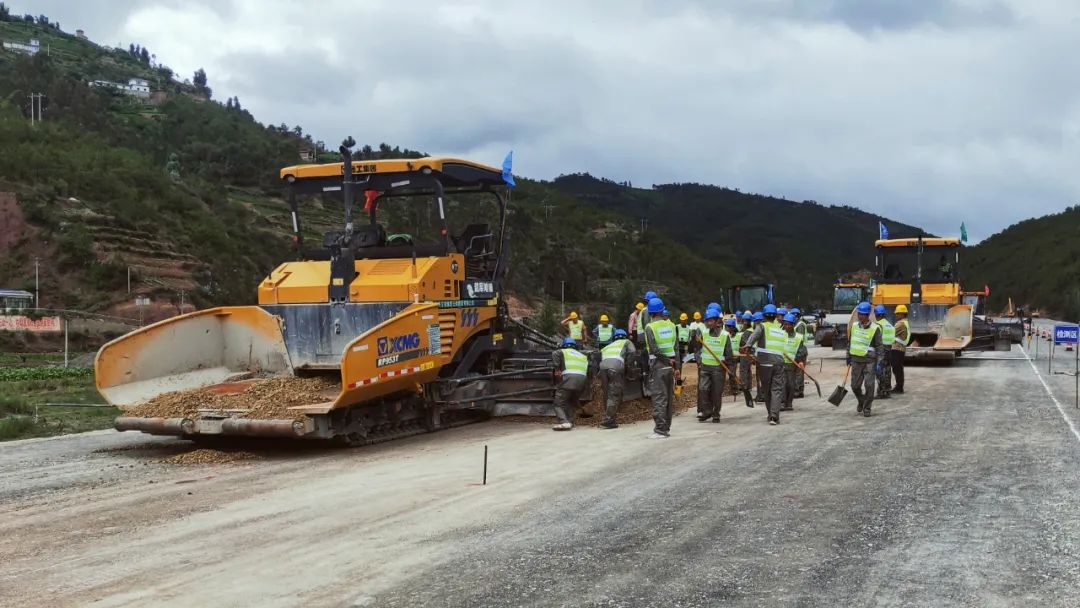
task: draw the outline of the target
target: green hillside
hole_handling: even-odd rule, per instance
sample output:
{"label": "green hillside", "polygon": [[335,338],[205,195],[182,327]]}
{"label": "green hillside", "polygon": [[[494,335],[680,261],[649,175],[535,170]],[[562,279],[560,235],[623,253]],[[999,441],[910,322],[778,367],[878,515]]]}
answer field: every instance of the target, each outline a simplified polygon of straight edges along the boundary
{"label": "green hillside", "polygon": [[[757,282],[771,282],[777,285],[777,298],[806,305],[827,306],[831,300],[831,286],[839,275],[863,268],[873,268],[873,241],[878,238],[879,217],[848,206],[826,206],[813,201],[795,202],[769,196],[742,193],[731,189],[694,183],[657,185],[650,189],[634,188],[584,174],[557,177],[553,184],[562,192],[632,217],[646,219],[648,228],[670,236],[705,258]],[[892,237],[913,236],[919,233],[918,228],[890,220],[883,220]]]}
{"label": "green hillside", "polygon": [[989,304],[991,310],[1004,310],[1010,297],[1017,306],[1042,309],[1044,313],[1071,320],[1080,318],[1080,207],[1073,206],[1060,213],[1024,221],[1014,225],[970,248],[961,269],[972,285],[988,285],[992,288]]}

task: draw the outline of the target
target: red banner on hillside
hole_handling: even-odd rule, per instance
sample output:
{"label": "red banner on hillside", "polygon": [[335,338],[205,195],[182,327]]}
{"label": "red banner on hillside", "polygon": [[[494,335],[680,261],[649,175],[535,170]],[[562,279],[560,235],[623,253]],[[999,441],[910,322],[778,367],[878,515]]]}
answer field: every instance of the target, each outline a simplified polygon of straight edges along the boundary
{"label": "red banner on hillside", "polygon": [[61,332],[63,328],[62,322],[60,317],[43,317],[35,319],[27,316],[4,316],[0,315],[0,331],[27,331],[37,333],[50,333]]}

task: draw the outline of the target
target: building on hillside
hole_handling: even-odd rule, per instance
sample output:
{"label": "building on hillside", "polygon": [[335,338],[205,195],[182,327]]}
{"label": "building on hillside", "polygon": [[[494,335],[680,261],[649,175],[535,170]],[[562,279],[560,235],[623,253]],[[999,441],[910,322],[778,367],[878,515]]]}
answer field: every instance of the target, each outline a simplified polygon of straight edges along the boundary
{"label": "building on hillside", "polygon": [[23,290],[7,289],[0,289],[0,314],[19,314],[34,307],[34,297],[32,293]]}
{"label": "building on hillside", "polygon": [[75,33],[76,37],[85,41],[87,38],[83,29],[77,29]]}
{"label": "building on hillside", "polygon": [[3,44],[3,48],[8,51],[30,55],[36,55],[40,50],[40,41],[37,39],[30,39],[28,44],[4,41]]}
{"label": "building on hillside", "polygon": [[109,88],[131,96],[146,98],[150,98],[150,88],[147,80],[139,78],[130,78],[126,84],[102,80],[95,80],[90,82],[88,86],[95,87]]}

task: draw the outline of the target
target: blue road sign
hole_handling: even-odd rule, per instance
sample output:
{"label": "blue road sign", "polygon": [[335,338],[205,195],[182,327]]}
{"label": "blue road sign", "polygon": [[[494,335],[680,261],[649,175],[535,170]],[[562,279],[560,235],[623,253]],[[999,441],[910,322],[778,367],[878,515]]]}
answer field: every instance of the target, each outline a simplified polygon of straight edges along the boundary
{"label": "blue road sign", "polygon": [[1054,325],[1054,342],[1060,344],[1077,344],[1080,340],[1080,326],[1076,325]]}

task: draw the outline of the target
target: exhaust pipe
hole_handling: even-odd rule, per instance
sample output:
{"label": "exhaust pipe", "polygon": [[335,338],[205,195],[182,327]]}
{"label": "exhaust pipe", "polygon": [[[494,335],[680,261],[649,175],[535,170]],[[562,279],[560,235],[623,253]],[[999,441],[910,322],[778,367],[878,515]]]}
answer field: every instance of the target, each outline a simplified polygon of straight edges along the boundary
{"label": "exhaust pipe", "polygon": [[273,438],[292,438],[306,436],[315,429],[311,419],[299,420],[258,420],[237,418],[213,419],[161,418],[119,417],[114,422],[114,428],[118,431],[139,431],[154,435],[168,435],[180,437],[189,437],[195,435],[235,436]]}

